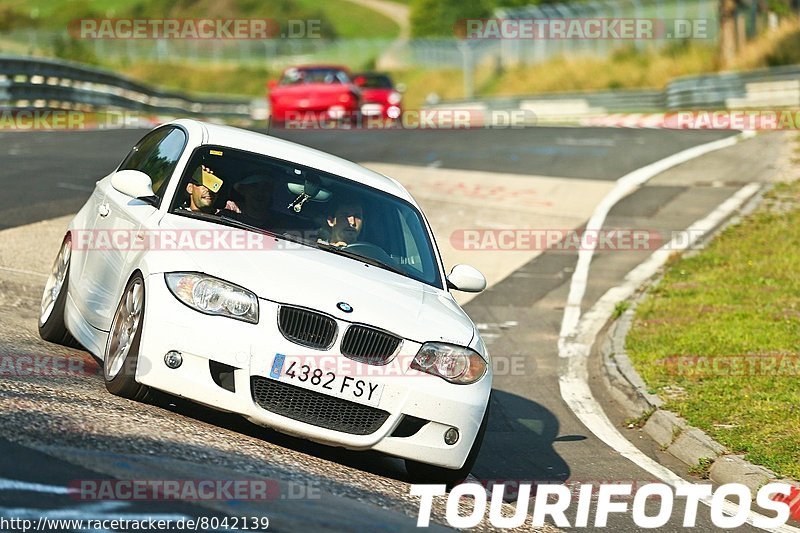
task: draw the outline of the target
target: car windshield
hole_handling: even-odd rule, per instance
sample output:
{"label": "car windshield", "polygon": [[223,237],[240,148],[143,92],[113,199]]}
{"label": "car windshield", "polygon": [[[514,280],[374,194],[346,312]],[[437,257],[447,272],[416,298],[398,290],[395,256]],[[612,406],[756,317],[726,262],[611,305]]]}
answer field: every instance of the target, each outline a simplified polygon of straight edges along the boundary
{"label": "car windshield", "polygon": [[354,76],[355,79],[361,78],[359,85],[363,88],[372,89],[391,89],[393,86],[391,79],[387,75],[375,74],[359,74]]}
{"label": "car windshield", "polygon": [[173,213],[256,232],[264,232],[320,250],[379,267],[439,288],[443,286],[434,248],[421,213],[410,203],[387,193],[348,179],[291,162],[226,147],[204,145],[195,151],[187,167],[172,206]]}
{"label": "car windshield", "polygon": [[285,71],[280,82],[281,85],[294,85],[314,83],[323,84],[342,84],[351,83],[346,72],[340,69],[328,68],[290,68]]}

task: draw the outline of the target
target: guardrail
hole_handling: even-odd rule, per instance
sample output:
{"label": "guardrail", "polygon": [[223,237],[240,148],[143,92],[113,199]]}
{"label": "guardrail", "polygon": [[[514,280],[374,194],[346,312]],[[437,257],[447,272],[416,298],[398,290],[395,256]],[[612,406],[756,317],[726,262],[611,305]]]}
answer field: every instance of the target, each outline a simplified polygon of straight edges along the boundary
{"label": "guardrail", "polygon": [[684,110],[703,110],[800,108],[800,64],[735,73],[723,73],[679,78],[670,82],[665,90],[625,90],[550,94],[447,101],[425,107],[432,108],[476,108],[491,111],[505,111],[524,110],[531,113],[536,122],[543,122],[583,118],[615,113],[659,113]]}
{"label": "guardrail", "polygon": [[670,110],[677,109],[734,109],[766,107],[800,107],[800,64],[736,73],[728,73],[680,78],[672,81],[667,87],[665,94],[666,107]]}
{"label": "guardrail", "polygon": [[156,114],[251,119],[251,101],[239,98],[191,98],[182,93],[159,90],[111,72],[60,60],[30,57],[0,56],[0,109],[28,109],[35,108],[58,109],[74,109],[84,111],[119,110],[133,111],[145,114]]}

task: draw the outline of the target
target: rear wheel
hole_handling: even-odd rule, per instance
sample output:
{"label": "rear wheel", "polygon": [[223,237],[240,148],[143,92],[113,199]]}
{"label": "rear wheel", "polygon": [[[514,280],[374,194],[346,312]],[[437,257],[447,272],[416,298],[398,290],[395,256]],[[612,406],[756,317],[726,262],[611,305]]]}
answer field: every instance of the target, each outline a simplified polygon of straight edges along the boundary
{"label": "rear wheel", "polygon": [[465,462],[461,468],[455,470],[406,459],[405,464],[406,470],[412,482],[416,483],[435,484],[446,484],[448,489],[463,482],[470,473],[478,457],[488,424],[489,412],[491,397],[488,403],[480,426],[475,439]]}
{"label": "rear wheel", "polygon": [[115,313],[104,354],[104,377],[107,390],[115,395],[135,400],[142,401],[149,397],[149,388],[136,382],[135,378],[138,362],[145,306],[145,294],[144,281],[140,273],[136,273],[127,284]]}
{"label": "rear wheel", "polygon": [[64,316],[67,294],[72,245],[70,236],[68,234],[64,239],[45,286],[42,298],[38,326],[40,337],[47,341],[68,346],[78,346],[77,342],[68,331],[64,321]]}

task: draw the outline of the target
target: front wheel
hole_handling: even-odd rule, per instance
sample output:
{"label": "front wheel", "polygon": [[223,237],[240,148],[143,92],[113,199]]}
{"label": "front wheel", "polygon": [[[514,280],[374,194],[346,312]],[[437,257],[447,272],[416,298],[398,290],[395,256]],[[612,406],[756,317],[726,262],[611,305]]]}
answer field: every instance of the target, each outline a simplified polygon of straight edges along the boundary
{"label": "front wheel", "polygon": [[41,303],[38,329],[41,339],[66,346],[77,346],[77,342],[69,332],[65,324],[64,317],[68,288],[68,282],[72,247],[71,239],[68,234],[62,242],[61,247],[52,268],[44,289]]}
{"label": "front wheel", "polygon": [[459,469],[455,470],[428,464],[408,459],[405,460],[405,467],[411,481],[415,483],[434,484],[446,484],[449,491],[454,486],[463,482],[470,473],[477,459],[485,434],[488,424],[491,397],[485,409],[482,421],[464,465]]}
{"label": "front wheel", "polygon": [[134,400],[143,401],[148,397],[149,388],[136,382],[135,377],[138,363],[145,305],[145,292],[144,281],[140,273],[136,273],[127,284],[113,319],[104,354],[104,377],[107,390],[115,395]]}

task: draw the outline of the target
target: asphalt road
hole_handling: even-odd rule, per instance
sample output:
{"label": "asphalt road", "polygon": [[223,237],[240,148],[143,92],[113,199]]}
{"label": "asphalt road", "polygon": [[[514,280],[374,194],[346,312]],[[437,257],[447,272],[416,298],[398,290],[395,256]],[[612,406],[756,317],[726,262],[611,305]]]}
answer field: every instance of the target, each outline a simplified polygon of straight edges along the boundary
{"label": "asphalt road", "polygon": [[[294,530],[309,522],[320,529],[357,530],[368,523],[372,529],[413,529],[417,500],[409,497],[402,466],[394,459],[327,448],[277,434],[203,408],[168,400],[155,405],[134,404],[108,395],[92,359],[85,353],[54,347],[35,338],[35,321],[42,279],[23,273],[4,272],[0,279],[0,355],[44,353],[82,359],[86,376],[0,380],[0,432],[13,443],[0,442],[0,455],[16,459],[0,464],[0,478],[21,478],[35,483],[48,478],[52,468],[89,468],[93,473],[75,472],[52,478],[54,483],[91,475],[130,477],[130,464],[145,475],[200,477],[213,470],[221,477],[236,472],[279,480],[283,496],[298,488],[320,495],[261,503],[247,502],[235,510],[220,504],[207,510],[228,515],[234,512],[268,514],[273,529]],[[514,362],[514,370],[498,368],[488,434],[473,474],[480,480],[596,483],[612,481],[643,483],[653,478],[593,436],[561,400],[558,385],[558,355],[555,346],[575,253],[549,249],[464,306],[481,329],[494,357]],[[353,160],[574,178],[610,180],[679,150],[723,136],[727,133],[612,129],[536,128],[527,130],[410,132],[280,132],[287,137]],[[105,132],[33,133],[0,133],[0,184],[0,230],[75,212],[87,197],[95,180],[111,171],[143,132],[122,130]],[[661,231],[682,229],[705,215],[745,183],[773,179],[783,148],[783,137],[766,135],[669,170],[617,205],[608,219],[608,227],[645,228]],[[644,252],[606,252],[596,256],[585,301],[587,308],[648,254]],[[635,430],[629,430],[629,438],[646,453],[684,474],[683,469]],[[638,531],[628,515],[612,516],[609,526],[622,531]],[[714,530],[702,505],[697,530]],[[624,425],[612,402],[604,400],[609,417]],[[32,505],[33,494],[15,496],[14,505]],[[166,508],[165,512],[200,514],[206,509]],[[666,530],[680,530],[677,509]],[[30,455],[28,447],[47,452],[49,460]],[[0,491],[0,509],[9,507],[8,495]],[[441,522],[443,503],[438,502],[433,514]],[[54,249],[41,253],[49,264]]]}
{"label": "asphalt road", "polygon": [[[409,165],[438,167],[604,180],[614,180],[626,173],[685,148],[727,136],[730,132],[608,129],[600,128],[531,128],[500,130],[297,131],[287,130],[272,131],[275,135],[355,161],[376,161]],[[1,179],[4,191],[0,195],[0,229],[16,226],[75,212],[84,202],[97,180],[111,172],[146,130],[112,130],[108,131],[84,131],[0,132]]]}

